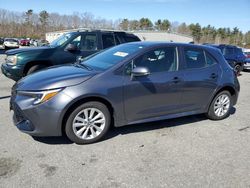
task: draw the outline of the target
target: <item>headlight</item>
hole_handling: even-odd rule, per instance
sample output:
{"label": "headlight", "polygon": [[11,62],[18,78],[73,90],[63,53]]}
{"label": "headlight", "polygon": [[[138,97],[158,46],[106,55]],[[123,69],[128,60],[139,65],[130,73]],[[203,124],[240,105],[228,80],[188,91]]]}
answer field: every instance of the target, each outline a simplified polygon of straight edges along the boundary
{"label": "headlight", "polygon": [[63,89],[54,89],[54,90],[38,91],[39,92],[27,91],[18,91],[17,93],[21,95],[29,96],[34,99],[33,104],[36,105],[43,103],[51,99],[52,98],[62,90]]}
{"label": "headlight", "polygon": [[11,56],[7,56],[6,61],[7,64],[12,65],[16,65],[17,61],[17,56],[15,55],[9,55]]}

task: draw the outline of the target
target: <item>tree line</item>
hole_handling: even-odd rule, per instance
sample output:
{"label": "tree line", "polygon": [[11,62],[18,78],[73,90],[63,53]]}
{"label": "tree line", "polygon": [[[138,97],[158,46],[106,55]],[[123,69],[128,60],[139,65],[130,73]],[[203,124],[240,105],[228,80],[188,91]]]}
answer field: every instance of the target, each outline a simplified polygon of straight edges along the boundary
{"label": "tree line", "polygon": [[184,23],[172,22],[167,19],[159,19],[153,23],[149,18],[143,18],[136,20],[122,19],[112,20],[96,17],[91,13],[87,12],[80,13],[76,12],[70,15],[63,15],[56,13],[49,13],[45,10],[44,10],[36,14],[31,8],[25,12],[17,12],[0,9],[0,37],[33,38],[45,38],[45,33],[55,31],[67,29],[87,28],[100,29],[113,29],[129,31],[148,30],[154,31],[173,32],[192,36],[196,43],[215,43],[232,44],[241,46],[250,47],[250,31],[243,33],[238,27],[231,28],[227,27],[215,28],[214,26],[208,25],[203,27],[198,23],[194,23],[188,24]]}

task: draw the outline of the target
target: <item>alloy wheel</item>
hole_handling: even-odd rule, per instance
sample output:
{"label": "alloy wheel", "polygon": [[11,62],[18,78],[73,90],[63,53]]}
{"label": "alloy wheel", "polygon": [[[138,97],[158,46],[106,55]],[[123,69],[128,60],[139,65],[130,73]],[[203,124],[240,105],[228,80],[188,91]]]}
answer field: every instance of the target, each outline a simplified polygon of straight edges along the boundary
{"label": "alloy wheel", "polygon": [[79,138],[85,140],[93,139],[100,135],[104,129],[106,124],[106,120],[105,116],[103,112],[96,108],[85,108],[76,115],[73,121],[72,127],[73,129],[74,134]]}
{"label": "alloy wheel", "polygon": [[228,113],[230,106],[230,99],[228,95],[224,94],[220,95],[219,95],[215,101],[214,106],[214,112],[216,116],[221,117]]}

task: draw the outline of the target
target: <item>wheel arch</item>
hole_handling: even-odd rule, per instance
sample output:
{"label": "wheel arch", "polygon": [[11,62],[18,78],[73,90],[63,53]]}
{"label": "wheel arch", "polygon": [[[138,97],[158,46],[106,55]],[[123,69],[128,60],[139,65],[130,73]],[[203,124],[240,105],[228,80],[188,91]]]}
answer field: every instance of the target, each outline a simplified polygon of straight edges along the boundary
{"label": "wheel arch", "polygon": [[23,76],[25,76],[31,67],[36,65],[40,65],[41,64],[47,66],[47,67],[52,66],[52,63],[49,61],[31,61],[27,63],[26,64],[24,67],[23,72]]}
{"label": "wheel arch", "polygon": [[210,101],[208,107],[207,105],[207,110],[208,110],[210,106],[214,99],[218,94],[219,93],[223,91],[227,91],[231,94],[233,102],[233,105],[235,105],[237,101],[237,92],[235,88],[229,85],[226,85],[222,87],[218,90],[217,90]]}
{"label": "wheel arch", "polygon": [[108,109],[110,113],[111,119],[111,126],[113,125],[114,119],[114,109],[110,101],[109,101],[103,97],[99,96],[89,96],[87,97],[86,97],[75,100],[70,104],[69,105],[64,113],[63,113],[60,124],[61,132],[63,134],[65,134],[65,130],[66,122],[71,112],[73,112],[74,109],[83,104],[87,102],[99,102],[104,104]]}

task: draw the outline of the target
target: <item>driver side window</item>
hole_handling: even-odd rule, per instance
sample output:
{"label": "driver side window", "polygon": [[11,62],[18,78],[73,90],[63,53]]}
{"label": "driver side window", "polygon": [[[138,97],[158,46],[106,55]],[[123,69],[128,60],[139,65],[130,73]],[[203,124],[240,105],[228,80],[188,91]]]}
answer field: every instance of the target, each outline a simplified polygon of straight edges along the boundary
{"label": "driver side window", "polygon": [[177,69],[177,58],[176,47],[166,47],[164,48],[159,48],[149,51],[135,59],[134,59],[133,63],[133,67],[131,67],[131,69],[137,67],[147,67],[150,73],[161,72],[167,72],[176,71]]}
{"label": "driver side window", "polygon": [[70,43],[73,44],[76,48],[78,50],[80,50],[81,38],[82,36],[81,35],[77,37]]}
{"label": "driver side window", "polygon": [[136,58],[128,65],[127,66],[125,70],[126,70],[126,74],[131,74],[132,69],[136,67],[144,67],[148,68],[150,73],[161,72],[167,72],[176,71],[177,69],[177,51],[176,47],[167,47],[163,48],[158,48],[147,52],[140,56]]}

